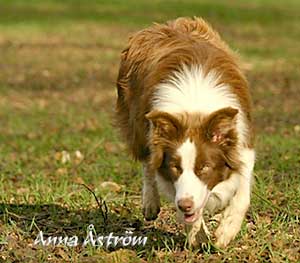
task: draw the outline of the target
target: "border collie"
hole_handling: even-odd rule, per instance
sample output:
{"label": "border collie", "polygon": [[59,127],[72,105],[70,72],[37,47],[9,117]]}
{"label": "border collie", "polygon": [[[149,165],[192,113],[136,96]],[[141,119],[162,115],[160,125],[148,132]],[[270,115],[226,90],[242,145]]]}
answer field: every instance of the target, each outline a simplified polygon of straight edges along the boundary
{"label": "border collie", "polygon": [[179,215],[189,230],[188,241],[193,246],[197,246],[197,233],[205,226],[203,222],[203,211],[207,210],[212,214],[222,211],[222,218],[215,233],[217,246],[226,247],[239,231],[250,202],[251,181],[255,158],[254,141],[251,112],[252,105],[247,82],[241,70],[238,58],[221,39],[219,35],[201,18],[180,18],[163,24],[156,24],[133,35],[122,53],[117,85],[118,96],[116,109],[118,125],[127,142],[133,157],[143,163],[143,190],[142,194],[143,212],[145,219],[152,220],[156,218],[160,210],[160,193],[164,194],[174,202]]}

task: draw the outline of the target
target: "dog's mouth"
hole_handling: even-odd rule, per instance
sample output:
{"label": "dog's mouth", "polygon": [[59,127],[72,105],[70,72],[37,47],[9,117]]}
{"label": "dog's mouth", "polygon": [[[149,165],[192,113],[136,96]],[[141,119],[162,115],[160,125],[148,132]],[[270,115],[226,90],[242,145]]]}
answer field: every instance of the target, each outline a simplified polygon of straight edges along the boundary
{"label": "dog's mouth", "polygon": [[195,222],[200,217],[201,213],[201,211],[200,211],[201,209],[197,209],[195,212],[191,213],[185,213],[183,214],[184,218],[184,223],[189,224],[191,224]]}
{"label": "dog's mouth", "polygon": [[192,212],[184,213],[183,214],[183,219],[185,224],[192,224],[196,221],[202,216],[203,210],[210,194],[208,191],[205,197],[202,205],[198,208]]}

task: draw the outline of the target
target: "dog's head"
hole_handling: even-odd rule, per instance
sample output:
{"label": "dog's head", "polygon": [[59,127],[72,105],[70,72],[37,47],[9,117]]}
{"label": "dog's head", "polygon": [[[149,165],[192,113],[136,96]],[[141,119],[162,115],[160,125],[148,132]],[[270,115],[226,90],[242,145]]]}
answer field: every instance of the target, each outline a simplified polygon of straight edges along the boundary
{"label": "dog's head", "polygon": [[151,153],[150,163],[153,168],[158,171],[158,175],[173,186],[175,191],[175,204],[177,209],[183,214],[185,223],[193,223],[199,218],[207,201],[211,189],[220,182],[228,178],[229,174],[233,171],[239,169],[240,164],[236,156],[237,139],[236,122],[238,110],[233,108],[227,107],[214,112],[209,115],[204,117],[199,114],[177,114],[172,115],[165,112],[153,111],[145,116],[151,123],[150,145]]}

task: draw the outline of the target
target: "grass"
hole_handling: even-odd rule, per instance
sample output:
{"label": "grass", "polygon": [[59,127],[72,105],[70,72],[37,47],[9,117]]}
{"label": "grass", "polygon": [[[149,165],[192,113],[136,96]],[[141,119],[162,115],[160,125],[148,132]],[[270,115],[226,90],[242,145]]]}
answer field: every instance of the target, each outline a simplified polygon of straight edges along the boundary
{"label": "grass", "polygon": [[[300,5],[296,0],[276,1],[266,0],[242,1],[174,0],[134,1],[87,1],[80,0],[54,1],[20,0],[0,1],[0,220],[0,262],[196,262],[208,260],[215,262],[295,262],[300,260],[299,202],[300,196],[300,109],[299,105],[300,65],[299,26],[300,20],[298,13]],[[201,251],[186,250],[182,226],[176,223],[173,207],[165,202],[159,218],[155,222],[147,223],[143,220],[140,205],[141,173],[140,165],[132,162],[111,123],[116,92],[114,85],[117,73],[120,53],[130,34],[156,21],[163,21],[180,16],[203,16],[219,30],[226,41],[241,54],[250,84],[255,107],[254,113],[257,133],[257,159],[252,204],[240,233],[225,252],[211,247]],[[41,229],[46,236],[55,235],[86,237],[87,227],[93,223],[98,234],[124,234],[129,227],[136,235],[148,236],[146,247],[108,249],[99,247],[35,246],[33,242]],[[94,192],[100,204],[100,208],[93,196],[82,184],[86,185]],[[107,220],[102,217],[101,209],[105,200]],[[113,181],[118,185],[104,187],[102,182]]]}

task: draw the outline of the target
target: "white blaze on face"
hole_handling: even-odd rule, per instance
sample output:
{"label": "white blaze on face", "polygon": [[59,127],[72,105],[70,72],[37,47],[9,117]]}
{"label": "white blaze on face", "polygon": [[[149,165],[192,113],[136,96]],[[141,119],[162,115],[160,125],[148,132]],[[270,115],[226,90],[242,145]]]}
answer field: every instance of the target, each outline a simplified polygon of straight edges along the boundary
{"label": "white blaze on face", "polygon": [[198,178],[194,172],[195,162],[196,162],[197,150],[194,142],[188,139],[178,148],[177,152],[181,159],[181,163],[182,173],[174,184],[176,190],[175,203],[178,209],[177,203],[179,199],[186,198],[191,198],[194,204],[192,211],[194,212],[198,209],[203,207],[207,199],[209,192],[206,185]]}

